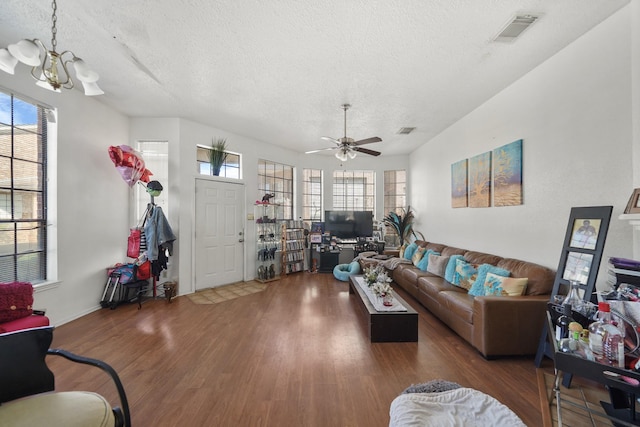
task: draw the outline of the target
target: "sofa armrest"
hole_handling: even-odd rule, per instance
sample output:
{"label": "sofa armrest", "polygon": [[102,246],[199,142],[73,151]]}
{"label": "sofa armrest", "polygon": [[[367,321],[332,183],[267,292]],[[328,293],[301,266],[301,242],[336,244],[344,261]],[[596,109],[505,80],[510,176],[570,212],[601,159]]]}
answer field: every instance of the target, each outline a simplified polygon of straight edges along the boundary
{"label": "sofa armrest", "polygon": [[473,309],[473,346],[482,353],[485,358],[503,355],[531,355],[536,353],[540,336],[545,319],[545,314],[550,295],[543,295],[539,296],[529,296],[507,297],[484,296],[474,298]]}

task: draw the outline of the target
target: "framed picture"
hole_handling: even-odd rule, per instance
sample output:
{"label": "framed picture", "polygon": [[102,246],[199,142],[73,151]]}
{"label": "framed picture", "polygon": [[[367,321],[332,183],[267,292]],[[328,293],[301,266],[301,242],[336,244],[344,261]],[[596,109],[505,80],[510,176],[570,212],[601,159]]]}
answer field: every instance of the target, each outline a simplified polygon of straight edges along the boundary
{"label": "framed picture", "polygon": [[581,218],[574,221],[571,238],[570,246],[574,248],[582,248],[594,250],[596,246],[598,234],[601,224],[601,219],[592,218],[588,219]]}
{"label": "framed picture", "polygon": [[382,240],[381,232],[379,231],[373,231],[373,240],[377,242]]}
{"label": "framed picture", "polygon": [[493,174],[493,206],[514,206],[523,204],[522,179],[522,148],[523,140],[521,139],[493,150],[491,159]]}
{"label": "framed picture", "polygon": [[578,281],[580,285],[580,293],[585,300],[597,301],[593,293],[608,229],[613,208],[612,206],[597,206],[595,207],[575,207],[571,209],[563,246],[557,271],[551,298],[557,295],[567,295],[570,286],[569,281]]}
{"label": "framed picture", "polygon": [[460,208],[468,206],[468,179],[467,170],[468,160],[464,159],[451,165],[451,208]]}
{"label": "framed picture", "polygon": [[570,281],[577,281],[582,285],[586,285],[593,261],[594,255],[589,253],[569,252],[568,254],[563,273],[563,279]]}
{"label": "framed picture", "polygon": [[491,152],[487,152],[473,157],[469,159],[468,168],[468,207],[489,207],[491,199]]}
{"label": "framed picture", "polygon": [[310,243],[322,243],[322,234],[318,233],[312,233],[308,236],[310,236]]}
{"label": "framed picture", "polygon": [[636,213],[640,213],[640,188],[636,188],[633,192],[628,202],[624,212],[626,214]]}

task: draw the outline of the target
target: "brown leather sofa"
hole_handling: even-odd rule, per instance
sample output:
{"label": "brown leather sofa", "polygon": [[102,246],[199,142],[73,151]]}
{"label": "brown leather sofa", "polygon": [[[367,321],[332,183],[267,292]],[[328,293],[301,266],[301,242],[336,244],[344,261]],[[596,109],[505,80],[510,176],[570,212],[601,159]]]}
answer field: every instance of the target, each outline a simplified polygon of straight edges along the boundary
{"label": "brown leather sofa", "polygon": [[[552,269],[533,263],[422,241],[418,241],[418,245],[440,252],[442,256],[463,255],[468,262],[475,264],[489,264],[511,271],[511,277],[528,278],[525,296],[470,296],[465,289],[453,285],[441,277],[419,269],[412,264],[398,264],[390,273],[395,285],[404,289],[432,313],[473,346],[486,358],[492,358],[497,356],[532,355],[536,352],[545,318],[546,305],[549,300],[553,285],[555,273]],[[365,258],[361,263],[368,265]]]}

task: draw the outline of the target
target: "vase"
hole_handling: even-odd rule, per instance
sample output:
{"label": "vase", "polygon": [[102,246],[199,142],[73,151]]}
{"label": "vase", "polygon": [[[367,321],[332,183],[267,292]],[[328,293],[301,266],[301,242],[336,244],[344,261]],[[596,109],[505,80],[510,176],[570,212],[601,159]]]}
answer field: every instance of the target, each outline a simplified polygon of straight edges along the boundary
{"label": "vase", "polygon": [[393,295],[391,294],[387,294],[382,297],[382,301],[384,306],[392,306],[393,304]]}

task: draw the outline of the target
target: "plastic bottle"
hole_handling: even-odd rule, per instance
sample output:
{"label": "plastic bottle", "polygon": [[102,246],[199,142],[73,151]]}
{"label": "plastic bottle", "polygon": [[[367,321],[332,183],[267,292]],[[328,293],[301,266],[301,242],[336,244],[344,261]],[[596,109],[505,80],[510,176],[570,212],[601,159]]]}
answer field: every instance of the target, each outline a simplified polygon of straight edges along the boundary
{"label": "plastic bottle", "polygon": [[603,351],[602,347],[603,341],[603,336],[597,332],[603,322],[603,313],[607,313],[610,317],[610,308],[608,303],[604,302],[598,302],[598,310],[594,316],[596,320],[589,325],[589,346],[596,359],[602,359],[603,355]]}
{"label": "plastic bottle", "polygon": [[624,336],[618,328],[612,322],[609,303],[605,302],[600,302],[598,306],[599,316],[599,320],[593,323],[589,327],[589,337],[590,347],[594,354],[596,360],[602,363],[618,367],[624,367]]}

